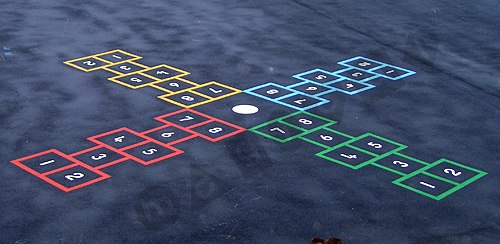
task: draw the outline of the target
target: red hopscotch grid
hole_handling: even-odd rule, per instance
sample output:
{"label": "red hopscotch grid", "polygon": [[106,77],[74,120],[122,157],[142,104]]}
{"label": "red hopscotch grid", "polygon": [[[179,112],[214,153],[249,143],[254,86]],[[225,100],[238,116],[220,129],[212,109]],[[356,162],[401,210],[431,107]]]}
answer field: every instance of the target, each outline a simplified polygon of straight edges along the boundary
{"label": "red hopscotch grid", "polygon": [[[111,178],[111,176],[84,163],[61,152],[56,149],[52,149],[31,155],[21,158],[13,160],[11,162],[22,169],[46,182],[65,192],[70,192],[98,182],[106,179]],[[68,169],[72,168],[78,166],[80,166],[87,169],[92,172],[101,176],[93,180],[88,181],[79,185],[71,187],[67,187],[62,185],[47,177],[52,174]],[[66,166],[64,166],[42,174],[28,167],[21,162],[28,159],[29,159],[38,157],[49,153],[53,153],[66,159],[74,163]]]}
{"label": "red hopscotch grid", "polygon": [[[213,120],[214,118],[212,117],[197,111],[190,109],[186,108],[184,109],[178,110],[167,114],[155,117],[154,119],[163,123],[168,124],[174,124],[178,126],[181,126],[166,120],[164,118],[168,117],[185,112],[190,112],[205,118],[205,119],[209,120]],[[193,125],[192,125],[189,127],[195,126],[201,123],[205,123],[207,121],[204,121],[197,124]]]}
{"label": "red hopscotch grid", "polygon": [[[109,162],[105,164],[100,165],[96,167],[93,168],[97,169],[101,169],[109,167],[119,163],[126,162],[124,161],[130,160],[130,159],[126,153],[122,153],[118,151],[115,153],[118,153],[123,157],[114,161]],[[107,148],[102,145],[99,145],[86,149],[70,154],[69,156],[74,157],[89,152],[102,148]]]}
{"label": "red hopscotch grid", "polygon": [[179,129],[190,134],[192,135],[190,135],[185,137],[168,143],[164,143],[153,138],[151,138],[152,141],[166,147],[167,146],[172,146],[174,145],[197,137],[198,136],[194,134],[193,135],[191,131],[185,129],[184,127],[176,125],[172,123],[168,124],[166,124],[161,126],[150,129],[140,133],[144,135],[144,136],[148,136],[145,134],[148,134],[165,128],[172,127]]}
{"label": "red hopscotch grid", "polygon": [[[165,159],[179,155],[185,152],[181,150],[157,141],[157,140],[146,136],[141,133],[135,131],[125,127],[117,129],[87,138],[88,140],[93,142],[104,147],[122,155],[129,159],[137,162],[143,165],[149,165]],[[147,161],[142,160],[125,152],[127,150],[143,145],[149,143],[154,143],[171,150],[175,152],[153,160]],[[126,131],[145,140],[119,149],[118,149],[97,140],[97,138],[113,134],[120,131]]]}

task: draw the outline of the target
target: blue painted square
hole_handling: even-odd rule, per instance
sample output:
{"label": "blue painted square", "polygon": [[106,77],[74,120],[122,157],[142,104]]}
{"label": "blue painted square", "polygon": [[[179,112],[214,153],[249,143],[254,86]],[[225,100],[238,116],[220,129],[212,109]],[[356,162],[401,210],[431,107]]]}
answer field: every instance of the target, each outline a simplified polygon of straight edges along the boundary
{"label": "blue painted square", "polygon": [[385,78],[393,80],[398,80],[407,77],[416,73],[416,72],[399,67],[394,66],[390,65],[386,65],[372,70],[371,72],[375,73]]}
{"label": "blue painted square", "polygon": [[361,92],[374,88],[375,86],[371,84],[367,83],[363,83],[354,81],[347,80],[344,80],[337,82],[330,85],[332,87],[338,90],[339,91],[349,95],[354,95]]}
{"label": "blue painted square", "polygon": [[296,94],[296,91],[290,89],[286,87],[270,82],[265,84],[250,88],[244,91],[245,93],[259,97],[269,101],[276,102],[277,99],[289,96]]}
{"label": "blue painted square", "polygon": [[304,81],[310,81],[324,84],[327,83],[333,82],[340,79],[341,78],[337,76],[331,72],[320,69],[315,69],[308,71],[292,76],[295,78]]}
{"label": "blue painted square", "polygon": [[360,82],[364,82],[380,77],[380,75],[372,72],[359,69],[355,68],[345,68],[347,69],[340,70],[335,72],[336,75],[352,81]]}
{"label": "blue painted square", "polygon": [[299,93],[293,95],[281,98],[276,101],[279,103],[285,106],[286,106],[302,111],[304,111],[327,103],[331,101],[319,97],[315,97],[307,95],[308,94]]}
{"label": "blue painted square", "polygon": [[305,81],[303,82],[297,83],[286,87],[308,95],[315,97],[319,97],[326,94],[337,91],[333,88],[332,87],[315,82],[309,81]]}
{"label": "blue painted square", "polygon": [[388,64],[371,59],[362,56],[358,56],[353,58],[338,62],[338,64],[349,67],[361,69],[363,70],[370,71],[374,69],[379,68],[382,66],[388,65]]}

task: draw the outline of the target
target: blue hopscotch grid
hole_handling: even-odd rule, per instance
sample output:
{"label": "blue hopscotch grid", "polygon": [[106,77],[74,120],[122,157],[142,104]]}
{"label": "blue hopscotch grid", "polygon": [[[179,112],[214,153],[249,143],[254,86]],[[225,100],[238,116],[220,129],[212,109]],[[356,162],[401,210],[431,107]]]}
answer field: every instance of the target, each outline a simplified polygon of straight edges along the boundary
{"label": "blue hopscotch grid", "polygon": [[[397,80],[416,74],[416,72],[396,66],[368,58],[361,56],[357,56],[352,58],[338,62],[339,65],[346,66],[346,67],[360,69],[367,72],[381,76],[385,78],[393,80]],[[350,64],[348,64],[352,62],[358,60],[366,60],[375,64],[377,64],[378,65],[374,67],[369,69],[363,69],[359,67],[356,67]],[[373,72],[385,68],[389,68],[393,69],[398,70],[404,74],[398,75],[400,76],[394,77],[389,76],[379,73],[375,73]]]}
{"label": "blue hopscotch grid", "polygon": [[[272,82],[269,82],[264,84],[244,90],[245,93],[264,99],[278,104],[292,108],[297,110],[302,111],[308,110],[313,108],[330,102],[329,100],[319,97],[316,94],[315,96],[311,95],[298,91],[292,89]],[[311,98],[319,100],[319,102],[306,107],[298,107],[281,101],[279,100],[285,99],[289,97],[295,96],[296,95],[300,95]],[[272,85],[290,92],[290,94],[287,94],[273,99],[254,92],[252,91],[257,90]]]}

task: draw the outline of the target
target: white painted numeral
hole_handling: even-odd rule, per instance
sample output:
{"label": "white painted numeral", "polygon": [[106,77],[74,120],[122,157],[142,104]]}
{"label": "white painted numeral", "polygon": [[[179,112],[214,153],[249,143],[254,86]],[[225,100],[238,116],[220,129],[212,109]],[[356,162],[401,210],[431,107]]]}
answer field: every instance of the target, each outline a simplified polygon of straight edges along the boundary
{"label": "white painted numeral", "polygon": [[181,96],[181,99],[188,101],[193,101],[196,99],[190,96],[184,95],[186,96]]}
{"label": "white painted numeral", "polygon": [[118,143],[122,143],[124,138],[126,137],[124,136],[121,136],[114,138],[114,142]]}
{"label": "white painted numeral", "polygon": [[379,149],[383,147],[381,144],[372,142],[368,142],[370,143],[366,144],[377,149]]}
{"label": "white painted numeral", "polygon": [[132,68],[128,66],[124,65],[123,65],[119,67],[121,69],[127,71],[131,70]]}
{"label": "white painted numeral", "polygon": [[302,105],[304,101],[305,102],[308,100],[306,99],[298,99],[300,100],[295,100],[294,102],[300,105]]}
{"label": "white painted numeral", "polygon": [[341,156],[346,158],[349,159],[357,159],[357,155],[353,154],[345,155],[347,154],[341,154]]}
{"label": "white painted numeral", "polygon": [[313,91],[318,90],[318,88],[313,86],[311,86],[305,89],[308,91]]}
{"label": "white painted numeral", "polygon": [[161,136],[165,138],[173,137],[172,136],[176,133],[172,132],[164,132],[166,133],[162,133]]}
{"label": "white painted numeral", "polygon": [[360,72],[356,72],[351,75],[354,77],[362,76],[364,74]]}
{"label": "white painted numeral", "polygon": [[448,168],[443,170],[445,172],[443,173],[450,174],[451,174],[456,177],[460,176],[462,172],[458,171],[456,171],[453,169]]}
{"label": "white painted numeral", "polygon": [[423,185],[430,188],[434,189],[437,188],[433,185],[426,182],[421,181],[419,182],[422,186]]}
{"label": "white painted numeral", "polygon": [[313,122],[307,119],[299,119],[299,122],[303,124],[308,125],[312,124]]}
{"label": "white painted numeral", "polygon": [[195,119],[194,118],[190,116],[185,116],[185,117],[179,120],[180,121],[187,121]]}
{"label": "white painted numeral", "polygon": [[209,88],[209,90],[216,94],[219,93],[220,93],[224,90],[216,90],[212,88]]}
{"label": "white painted numeral", "polygon": [[85,176],[83,173],[77,172],[75,173],[74,173],[71,175],[66,175],[65,178],[71,181],[73,181],[73,180],[81,178]]}
{"label": "white painted numeral", "polygon": [[346,85],[347,89],[350,89],[354,87],[354,85],[350,83],[347,83]]}
{"label": "white painted numeral", "polygon": [[365,61],[357,64],[362,67],[370,66],[372,64],[370,63]]}
{"label": "white painted numeral", "polygon": [[84,61],[83,64],[90,66],[95,66],[96,64],[96,63],[89,60],[90,61]]}
{"label": "white painted numeral", "polygon": [[113,58],[120,59],[121,60],[123,58],[117,55],[112,55]]}
{"label": "white painted numeral", "polygon": [[268,94],[271,95],[278,93],[279,93],[279,91],[275,89],[272,89],[265,92]]}
{"label": "white painted numeral", "polygon": [[396,72],[393,70],[388,70],[390,71],[386,71],[386,74],[390,74]]}
{"label": "white painted numeral", "polygon": [[326,135],[320,135],[320,138],[325,141],[332,141],[334,138],[332,136]]}
{"label": "white painted numeral", "polygon": [[50,160],[39,164],[40,166],[44,166],[55,162],[55,160]]}
{"label": "white painted numeral", "polygon": [[394,161],[393,160],[393,164],[398,165],[400,165],[400,167],[405,168],[409,166],[407,163],[400,161],[396,161],[398,160]]}
{"label": "white painted numeral", "polygon": [[165,71],[159,70],[161,71],[156,71],[156,74],[159,75],[169,75],[170,73]]}
{"label": "white painted numeral", "polygon": [[319,75],[314,78],[318,80],[326,79],[328,77],[325,75]]}
{"label": "white painted numeral", "polygon": [[154,148],[153,148],[146,150],[142,151],[143,154],[146,155],[151,155],[157,152],[158,150]]}
{"label": "white painted numeral", "polygon": [[107,155],[103,153],[99,154],[99,156],[94,156],[96,155],[91,156],[91,160],[92,159],[96,161],[107,157]]}
{"label": "white painted numeral", "polygon": [[276,127],[269,130],[272,131],[278,131],[283,134],[285,134],[287,133],[278,127]]}
{"label": "white painted numeral", "polygon": [[141,83],[142,81],[143,80],[136,77],[132,77],[130,80],[134,82]]}
{"label": "white painted numeral", "polygon": [[210,129],[209,130],[210,133],[215,134],[219,132],[223,131],[223,129],[219,127],[215,127]]}
{"label": "white painted numeral", "polygon": [[177,83],[173,82],[168,84],[170,85],[169,86],[175,87],[179,88],[181,86]]}

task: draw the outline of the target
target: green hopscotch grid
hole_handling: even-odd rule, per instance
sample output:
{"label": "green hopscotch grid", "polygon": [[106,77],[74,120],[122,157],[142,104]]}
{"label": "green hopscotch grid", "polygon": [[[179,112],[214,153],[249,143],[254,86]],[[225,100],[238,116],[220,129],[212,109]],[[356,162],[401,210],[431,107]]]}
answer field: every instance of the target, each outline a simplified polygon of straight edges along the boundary
{"label": "green hopscotch grid", "polygon": [[[411,173],[407,175],[393,181],[392,183],[404,188],[425,196],[436,200],[440,200],[463,188],[487,174],[486,172],[463,165],[443,158],[433,163]],[[441,181],[455,185],[455,186],[447,191],[436,196],[417,189],[406,185],[401,182],[419,174],[421,173]],[[427,172],[425,171],[442,163],[448,163],[477,173],[477,175],[473,177],[462,183],[458,183]]]}
{"label": "green hopscotch grid", "polygon": [[[366,133],[357,137],[352,136],[328,127],[337,123],[337,122],[305,111],[300,111],[263,123],[248,130],[255,133],[278,142],[283,143],[299,138],[311,144],[324,148],[325,149],[314,155],[327,160],[342,165],[352,169],[357,170],[369,164],[382,169],[396,174],[403,177],[401,177],[391,182],[398,186],[435,200],[440,200],[463,188],[486,175],[486,172],[463,165],[443,158],[431,164],[404,154],[399,151],[406,149],[408,146],[371,133]],[[443,182],[454,185],[454,187],[443,193],[436,196],[404,184],[402,182],[420,174],[422,174]],[[474,171],[476,175],[462,183],[458,183],[448,179],[433,174],[426,171],[442,163],[448,163],[467,170]],[[329,157],[323,154],[327,153],[342,147],[348,147],[365,154],[372,156],[374,158],[355,166],[343,162]],[[417,163],[425,165],[425,166],[408,174],[396,170],[376,163],[378,161],[391,155],[396,155]],[[369,136],[376,138],[388,143],[398,146],[398,147],[388,152],[379,155],[357,147],[351,144]],[[304,136],[322,129],[343,136],[350,139],[332,147],[328,146],[304,137]],[[299,130],[303,133],[284,139],[279,139],[258,130],[258,129],[276,122]],[[328,122],[327,124],[308,130],[302,128],[283,121],[285,119],[295,116],[301,114],[305,114]]]}

